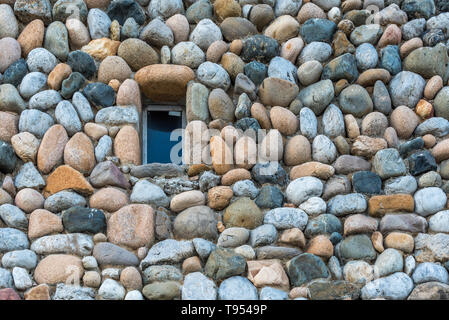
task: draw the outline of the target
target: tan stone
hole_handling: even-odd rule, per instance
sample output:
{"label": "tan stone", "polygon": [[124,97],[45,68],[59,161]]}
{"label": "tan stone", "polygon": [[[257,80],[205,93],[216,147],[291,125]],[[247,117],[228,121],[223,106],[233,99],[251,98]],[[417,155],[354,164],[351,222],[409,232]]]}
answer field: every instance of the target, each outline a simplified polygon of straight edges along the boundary
{"label": "tan stone", "polygon": [[120,46],[120,41],[116,41],[106,38],[100,38],[102,39],[97,39],[90,41],[87,45],[83,46],[81,50],[89,54],[94,58],[98,60],[102,60],[109,56],[113,56],[117,54],[118,47]]}
{"label": "tan stone", "polygon": [[57,168],[48,176],[47,180],[47,184],[44,190],[44,196],[47,197],[53,194],[64,190],[71,189],[75,191],[85,195],[92,194],[94,190],[88,181],[84,177],[81,173],[67,165],[62,165]]}
{"label": "tan stone", "polygon": [[137,82],[131,79],[126,79],[120,86],[117,94],[116,103],[118,105],[132,105],[136,106],[138,111],[141,112],[142,108],[142,104],[141,99],[139,87]]}
{"label": "tan stone", "polygon": [[60,90],[63,80],[64,80],[69,77],[72,72],[72,70],[70,66],[64,63],[59,63],[50,73],[47,80],[48,85],[50,89],[56,90]]}
{"label": "tan stone", "polygon": [[157,64],[159,61],[159,56],[157,52],[148,44],[144,41],[135,38],[127,39],[121,43],[118,49],[117,54],[126,61],[126,63],[130,66],[132,70],[136,71],[149,65]]}
{"label": "tan stone", "polygon": [[123,269],[120,275],[120,281],[123,286],[129,291],[134,290],[141,290],[142,288],[142,278],[139,271],[136,267],[135,267],[130,266]]}
{"label": "tan stone", "polygon": [[240,17],[242,12],[240,4],[235,0],[216,0],[214,3],[214,11],[216,15],[219,19],[221,21],[227,18],[228,17]]}
{"label": "tan stone", "polygon": [[275,106],[275,107],[271,108],[270,113],[270,117],[273,128],[277,129],[281,134],[288,136],[294,134],[298,130],[299,124],[299,120],[294,113],[289,110],[285,108]]}
{"label": "tan stone", "polygon": [[297,36],[298,34],[300,25],[296,19],[289,15],[284,15],[275,19],[264,31],[264,35],[275,39],[279,42],[282,43],[288,40]]}
{"label": "tan stone", "polygon": [[383,69],[369,69],[360,74],[358,78],[356,83],[359,84],[364,87],[369,87],[374,86],[375,82],[379,80],[380,80],[386,84],[388,84],[391,78],[390,74],[387,70]]}
{"label": "tan stone", "polygon": [[111,216],[108,221],[107,235],[109,241],[115,244],[129,247],[135,249],[152,244],[154,240],[154,214],[151,206],[143,204],[132,204],[122,208]]}
{"label": "tan stone", "polygon": [[184,210],[185,209],[195,206],[203,205],[207,202],[204,195],[201,191],[197,190],[193,190],[189,191],[183,192],[174,196],[171,200],[170,205],[170,209],[175,212],[180,212]]}
{"label": "tan stone", "polygon": [[23,57],[26,58],[31,51],[36,48],[42,47],[44,38],[45,28],[44,24],[41,19],[36,19],[28,23],[19,36],[17,40],[20,45]]}
{"label": "tan stone", "polygon": [[436,137],[431,134],[427,134],[422,137],[424,141],[424,144],[425,148],[432,148],[436,143]]}
{"label": "tan stone", "polygon": [[421,38],[420,37],[416,37],[404,42],[400,47],[400,55],[402,59],[403,59],[409,55],[410,53],[416,49],[423,47],[423,42]]}
{"label": "tan stone", "polygon": [[310,143],[307,138],[301,135],[296,135],[287,141],[284,152],[284,163],[288,166],[293,166],[308,162],[312,160],[311,151],[311,147]]}
{"label": "tan stone", "polygon": [[30,214],[29,220],[28,235],[30,239],[35,239],[47,235],[55,233],[59,233],[64,230],[61,218],[58,216],[44,209],[37,209]]}
{"label": "tan stone", "polygon": [[279,242],[284,243],[290,245],[297,246],[303,249],[306,245],[306,240],[304,235],[302,231],[298,228],[293,228],[282,231],[279,238]]}
{"label": "tan stone", "polygon": [[326,180],[335,174],[335,169],[330,165],[324,164],[319,162],[311,161],[310,162],[304,163],[293,167],[290,172],[290,179],[293,180],[302,177],[311,176],[316,177],[320,179]]}
{"label": "tan stone", "polygon": [[408,194],[395,194],[393,195],[383,195],[373,196],[369,199],[368,206],[368,210],[370,215],[376,217],[381,217],[387,213],[398,212],[414,212],[414,200],[412,196]]}
{"label": "tan stone", "polygon": [[96,271],[86,271],[83,277],[83,285],[87,287],[96,288],[100,287],[101,283],[101,275]]}
{"label": "tan stone", "polygon": [[254,201],[247,197],[243,197],[238,199],[228,206],[223,217],[223,222],[227,228],[232,227],[241,227],[249,229],[254,229],[262,224],[264,215],[255,203]]}
{"label": "tan stone", "polygon": [[381,37],[378,42],[377,46],[378,48],[382,48],[388,45],[396,45],[400,44],[402,36],[402,33],[400,28],[395,24],[390,24],[385,29]]}
{"label": "tan stone", "polygon": [[221,40],[217,40],[212,43],[208,48],[206,54],[206,60],[214,63],[218,63],[221,59],[224,53],[228,51],[229,47],[229,46],[225,41]]}
{"label": "tan stone", "polygon": [[127,125],[122,128],[117,134],[114,141],[114,150],[115,154],[120,160],[122,164],[128,164],[141,165],[141,155],[139,135],[137,131],[131,126]]}
{"label": "tan stone", "polygon": [[238,169],[233,169],[229,171],[223,175],[221,181],[222,185],[229,186],[233,184],[238,181],[251,179],[251,174],[248,170],[241,168],[236,168]]}
{"label": "tan stone", "polygon": [[91,208],[95,208],[103,210],[107,212],[114,212],[118,210],[128,204],[128,196],[123,192],[116,188],[110,187],[106,187],[108,188],[103,188],[94,193],[91,197],[89,201],[89,205]]}
{"label": "tan stone", "polygon": [[[13,179],[11,175],[6,175],[3,180],[3,182],[1,187],[3,190],[1,191],[5,191],[11,196],[15,196],[16,194],[16,190]],[[0,202],[2,198],[0,195]]]}
{"label": "tan stone", "polygon": [[259,97],[263,105],[276,106],[287,107],[291,102],[299,93],[299,89],[297,85],[287,80],[282,79],[278,78],[270,77],[264,79],[259,89]]}
{"label": "tan stone", "polygon": [[295,299],[300,297],[304,298],[308,298],[309,296],[308,292],[309,292],[308,288],[306,287],[295,287],[290,290],[289,295],[290,299]]}
{"label": "tan stone", "polygon": [[330,258],[333,254],[333,247],[332,243],[326,236],[322,235],[319,235],[310,240],[307,252],[325,258]]}
{"label": "tan stone", "polygon": [[108,85],[113,88],[113,90],[117,93],[121,84],[121,82],[120,81],[116,79],[113,79],[108,82]]}
{"label": "tan stone", "polygon": [[216,173],[220,175],[224,174],[233,168],[233,155],[230,149],[221,137],[217,136],[213,136],[210,141],[210,150],[212,161],[212,165]]}
{"label": "tan stone", "polygon": [[183,41],[188,41],[189,33],[190,31],[189,26],[190,28],[189,23],[187,19],[184,15],[180,14],[175,14],[166,20],[165,23],[172,31],[174,36],[174,40],[175,44],[176,44]]}
{"label": "tan stone", "polygon": [[37,209],[43,208],[44,202],[45,200],[41,193],[36,190],[30,188],[26,188],[21,190],[17,193],[17,194],[15,198],[15,205],[25,212],[26,213],[30,213]]}
{"label": "tan stone", "polygon": [[195,78],[195,74],[192,69],[186,66],[174,65],[155,64],[143,68],[136,72],[134,78],[139,84],[144,94],[149,98],[155,101],[177,101],[185,96],[187,87],[187,83]]}
{"label": "tan stone", "polygon": [[108,130],[106,126],[100,124],[92,123],[86,123],[84,127],[84,133],[88,135],[91,139],[95,140],[99,140],[102,136],[107,135],[108,135]]}
{"label": "tan stone", "polygon": [[372,233],[371,238],[372,243],[374,248],[380,253],[381,253],[384,251],[383,242],[383,234],[378,231],[376,231]]}
{"label": "tan stone", "polygon": [[228,52],[224,54],[223,53],[220,63],[230,76],[233,81],[234,81],[237,75],[244,72],[245,63],[243,61],[239,56],[231,52]]}
{"label": "tan stone", "polygon": [[11,143],[13,147],[16,154],[25,162],[36,162],[36,155],[37,155],[40,142],[34,135],[28,132],[22,132],[15,135],[11,138]]}
{"label": "tan stone", "polygon": [[354,214],[356,215],[351,215],[345,220],[344,225],[344,235],[347,236],[352,234],[367,233],[371,233],[376,231],[378,226],[378,221],[373,218],[363,214]]}
{"label": "tan stone", "polygon": [[18,126],[19,116],[15,114],[0,111],[0,140],[8,142],[8,143],[11,142],[11,138],[18,133]]}
{"label": "tan stone", "polygon": [[193,164],[189,166],[187,173],[189,177],[197,176],[198,175],[205,171],[210,171],[211,169],[208,165],[204,164]]}
{"label": "tan stone", "polygon": [[289,40],[282,44],[280,56],[288,60],[294,64],[296,64],[296,60],[299,54],[302,50],[304,46],[304,42],[301,37],[297,37]]}
{"label": "tan stone", "polygon": [[276,259],[270,259],[268,260],[257,260],[247,261],[248,274],[248,278],[255,286],[260,288],[263,287],[268,286],[284,290],[289,290],[289,280],[283,268],[280,260]]}
{"label": "tan stone", "polygon": [[434,109],[431,103],[430,103],[423,99],[420,99],[418,103],[415,108],[415,113],[422,119],[428,119],[434,116]]}
{"label": "tan stone", "polygon": [[220,135],[223,140],[231,147],[239,140],[242,135],[241,130],[238,129],[231,125],[227,125],[229,126],[225,126],[221,131]]}
{"label": "tan stone", "polygon": [[240,39],[236,39],[232,41],[229,47],[229,51],[237,55],[240,55],[241,51],[243,48],[243,41]]}
{"label": "tan stone", "polygon": [[257,146],[254,140],[248,136],[244,136],[238,140],[235,145],[234,150],[235,165],[238,167],[250,170],[257,162]]}
{"label": "tan stone", "polygon": [[267,130],[271,129],[271,123],[270,118],[266,109],[262,104],[255,102],[251,107],[251,117],[255,118],[259,123],[262,129],[266,129]]}
{"label": "tan stone", "polygon": [[385,130],[384,134],[384,138],[387,142],[389,148],[396,148],[398,145],[398,139],[396,131],[393,127],[389,127]]}
{"label": "tan stone", "polygon": [[66,280],[71,279],[75,281],[79,280],[83,277],[84,270],[81,259],[75,256],[63,254],[53,254],[46,257],[39,262],[34,272],[34,277],[35,281],[39,284],[47,284],[52,285],[63,282],[63,284]]}
{"label": "tan stone", "polygon": [[190,257],[184,260],[182,264],[182,270],[183,274],[186,274],[196,272],[201,272],[202,268],[201,267],[201,262],[199,257],[197,256],[192,256],[194,257]]}
{"label": "tan stone", "polygon": [[346,129],[347,136],[352,139],[353,139],[357,138],[360,134],[360,129],[358,124],[354,116],[350,114],[348,114],[344,116],[344,120]]}
{"label": "tan stone", "polygon": [[51,300],[50,295],[50,289],[48,285],[44,284],[40,284],[30,289],[24,293],[24,296],[25,300]]}
{"label": "tan stone", "polygon": [[443,87],[443,79],[438,75],[436,75],[429,79],[425,87],[424,92],[424,97],[429,100],[432,100],[436,95]]}
{"label": "tan stone", "polygon": [[216,210],[221,210],[228,206],[233,196],[233,190],[228,186],[218,186],[210,189],[209,188],[208,195],[208,206],[213,209]]}
{"label": "tan stone", "polygon": [[278,161],[282,160],[283,154],[283,140],[281,135],[277,129],[271,129],[263,139],[259,146],[259,159],[270,161]]}
{"label": "tan stone", "polygon": [[388,147],[386,140],[382,138],[374,138],[366,136],[360,135],[356,139],[352,145],[351,152],[354,155],[370,158],[374,156],[378,151],[384,149]]}
{"label": "tan stone", "polygon": [[412,236],[408,234],[400,232],[393,232],[389,234],[388,234],[385,239],[385,247],[390,248],[401,250],[407,253],[412,253],[414,248],[414,240]]}
{"label": "tan stone", "polygon": [[367,136],[376,137],[381,137],[385,134],[384,133],[388,126],[388,120],[386,116],[382,113],[376,111],[368,114],[363,118],[362,125],[362,134]]}
{"label": "tan stone", "polygon": [[98,70],[98,81],[102,82],[106,84],[113,79],[116,79],[122,82],[131,77],[132,71],[124,59],[118,56],[107,56],[101,63]]}
{"label": "tan stone", "polygon": [[437,162],[440,162],[444,160],[449,159],[449,139],[446,139],[439,142],[434,146],[432,150],[432,154]]}
{"label": "tan stone", "polygon": [[[64,154],[64,150],[66,146],[69,141],[67,133],[64,127],[60,124],[56,124],[47,130],[44,136],[40,145],[38,153],[37,160],[38,169],[45,174],[47,174],[57,165],[61,163]],[[74,137],[79,134],[85,135],[81,133],[77,133]]]}
{"label": "tan stone", "polygon": [[91,40],[89,32],[87,28],[80,20],[74,18],[70,18],[66,20],[65,25],[67,29],[70,43],[71,50],[77,50],[84,46],[88,44]]}
{"label": "tan stone", "polygon": [[73,168],[84,174],[89,174],[95,166],[95,160],[94,147],[91,141],[87,135],[81,132],[78,132],[69,140],[65,146],[64,151],[64,162],[69,165]]}
{"label": "tan stone", "polygon": [[322,8],[311,2],[308,2],[304,1],[304,3],[299,11],[297,16],[297,20],[302,24],[306,22],[309,19],[314,18],[327,19],[327,17],[325,13]]}

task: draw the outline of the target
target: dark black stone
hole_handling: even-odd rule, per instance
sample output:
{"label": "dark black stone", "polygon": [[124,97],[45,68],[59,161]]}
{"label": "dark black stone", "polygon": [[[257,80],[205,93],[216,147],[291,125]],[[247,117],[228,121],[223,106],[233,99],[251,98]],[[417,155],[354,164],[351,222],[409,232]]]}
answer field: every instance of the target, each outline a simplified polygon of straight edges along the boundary
{"label": "dark black stone", "polygon": [[16,61],[7,68],[3,75],[3,83],[8,83],[13,85],[14,86],[18,86],[27,73],[28,72],[27,65],[24,59],[22,58]]}
{"label": "dark black stone", "polygon": [[408,159],[410,172],[414,176],[422,174],[429,171],[433,171],[437,169],[437,165],[435,159],[431,154],[429,151],[423,151],[412,154]]}
{"label": "dark black stone", "polygon": [[434,0],[405,0],[402,2],[401,9],[407,13],[409,20],[417,19],[422,18],[428,19],[434,15],[435,15],[435,5]]}
{"label": "dark black stone", "polygon": [[0,140],[0,171],[3,173],[11,173],[13,172],[17,162],[17,158],[14,151],[13,147],[10,144]]}
{"label": "dark black stone", "polygon": [[96,71],[96,67],[94,59],[87,53],[79,50],[68,53],[67,64],[71,67],[73,72],[78,72],[82,74],[85,78],[90,79],[95,75]]}
{"label": "dark black stone", "polygon": [[272,58],[279,55],[280,48],[278,42],[274,39],[270,37],[263,35],[255,35],[245,39],[243,42],[243,45],[240,57],[246,62],[249,62],[253,60],[257,60],[264,63],[268,63]]}
{"label": "dark black stone", "polygon": [[401,156],[403,157],[407,156],[410,152],[421,149],[424,147],[424,140],[421,138],[423,137],[419,137],[401,144],[400,146],[399,144],[398,150]]}
{"label": "dark black stone", "polygon": [[264,185],[260,190],[259,194],[255,200],[256,203],[258,207],[263,208],[268,208],[272,209],[273,208],[282,207],[283,202],[284,200],[284,196],[281,190],[277,187],[269,185]]}
{"label": "dark black stone", "polygon": [[244,73],[247,77],[251,79],[256,86],[257,87],[261,84],[266,77],[267,73],[267,69],[268,69],[266,65],[260,62],[256,61],[253,61],[245,65],[244,69]]}
{"label": "dark black stone", "polygon": [[300,286],[305,283],[309,282],[314,279],[319,278],[327,278],[329,275],[329,273],[325,263],[318,256],[308,253],[304,253],[292,259],[289,264],[287,271],[290,281],[291,285],[296,286]]}
{"label": "dark black stone", "polygon": [[359,74],[357,68],[356,61],[353,54],[346,53],[330,61],[323,69],[321,77],[322,80],[330,79],[333,81],[337,81],[341,79],[346,79],[350,82],[354,82],[358,78]]}
{"label": "dark black stone", "polygon": [[312,18],[306,21],[301,27],[300,33],[305,42],[309,44],[310,43],[315,41],[322,42],[331,42],[334,34],[338,26],[332,21],[326,19]]}
{"label": "dark black stone", "polygon": [[123,25],[127,19],[131,17],[140,25],[145,24],[145,13],[141,6],[133,0],[116,0],[111,2],[107,10],[107,13],[111,20],[117,20],[121,26]]}
{"label": "dark black stone", "polygon": [[356,192],[371,194],[380,194],[382,186],[382,181],[380,177],[376,173],[369,171],[357,171],[352,176],[352,183]]}
{"label": "dark black stone", "polygon": [[334,232],[330,235],[329,240],[331,241],[334,246],[338,244],[338,243],[342,241],[343,238],[341,234],[337,232]]}
{"label": "dark black stone", "polygon": [[423,40],[424,46],[432,47],[441,42],[445,41],[446,37],[444,31],[441,29],[432,29],[428,31],[423,35]]}
{"label": "dark black stone", "polygon": [[70,75],[67,79],[63,80],[61,87],[61,96],[65,98],[66,99],[70,99],[73,95],[76,92],[81,89],[84,84],[86,80],[82,74],[78,72],[74,72],[70,74]]}
{"label": "dark black stone", "polygon": [[108,107],[113,105],[115,101],[115,92],[112,87],[103,83],[98,82],[96,83],[90,83],[84,88],[83,93],[88,100],[96,106],[103,107]]}
{"label": "dark black stone", "polygon": [[437,8],[440,13],[444,12],[448,12],[449,10],[449,1],[445,0],[436,0],[435,3]]}
{"label": "dark black stone", "polygon": [[258,162],[252,169],[252,176],[254,180],[260,184],[268,183],[281,185],[285,185],[287,181],[287,174],[280,164],[277,162],[270,162],[264,163]]}
{"label": "dark black stone", "polygon": [[106,227],[106,221],[104,213],[101,210],[81,207],[72,207],[63,213],[62,219],[65,230],[72,233],[83,232],[96,233],[104,231]]}
{"label": "dark black stone", "polygon": [[244,131],[244,132],[249,129],[255,130],[254,131],[255,136],[256,134],[256,139],[257,141],[257,136],[258,130],[262,129],[261,128],[260,125],[257,120],[253,118],[246,117],[239,120],[235,123],[235,127],[240,129]]}

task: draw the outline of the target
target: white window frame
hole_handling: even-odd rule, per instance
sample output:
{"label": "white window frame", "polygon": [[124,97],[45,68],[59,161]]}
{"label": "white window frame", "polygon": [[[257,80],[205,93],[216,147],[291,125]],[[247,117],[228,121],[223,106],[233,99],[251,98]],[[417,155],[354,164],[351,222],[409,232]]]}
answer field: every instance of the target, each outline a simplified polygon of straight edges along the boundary
{"label": "white window frame", "polygon": [[147,159],[147,145],[148,139],[147,135],[148,127],[148,113],[152,111],[174,111],[181,112],[182,116],[182,129],[186,128],[187,123],[186,114],[186,110],[185,106],[179,105],[174,105],[166,104],[168,105],[156,104],[148,104],[143,108],[142,117],[142,144],[141,149],[142,147],[142,164],[148,164]]}

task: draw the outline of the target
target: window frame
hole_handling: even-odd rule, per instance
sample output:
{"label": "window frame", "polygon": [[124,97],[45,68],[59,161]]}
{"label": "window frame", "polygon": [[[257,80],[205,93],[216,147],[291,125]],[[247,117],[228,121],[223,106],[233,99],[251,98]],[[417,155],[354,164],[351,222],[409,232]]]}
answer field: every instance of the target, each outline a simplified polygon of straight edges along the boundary
{"label": "window frame", "polygon": [[168,111],[166,112],[174,111],[181,112],[182,122],[182,129],[185,129],[186,125],[187,125],[186,108],[184,105],[174,104],[148,104],[144,106],[142,113],[142,141],[141,145],[142,155],[142,164],[151,164],[147,160],[148,152],[147,148],[148,144],[148,133],[147,135],[148,127],[148,113],[152,111]]}

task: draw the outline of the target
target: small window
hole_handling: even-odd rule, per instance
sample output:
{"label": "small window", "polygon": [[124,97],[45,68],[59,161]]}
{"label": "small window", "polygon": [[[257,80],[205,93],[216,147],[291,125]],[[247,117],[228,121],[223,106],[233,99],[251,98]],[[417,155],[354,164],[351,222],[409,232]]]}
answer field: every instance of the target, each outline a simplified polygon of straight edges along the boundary
{"label": "small window", "polygon": [[[181,129],[185,128],[186,123],[185,108],[181,106],[157,105],[148,105],[143,114],[143,149],[143,159],[144,163],[172,163],[171,153],[174,146],[181,142]],[[179,149],[178,156],[181,160],[181,149]]]}

